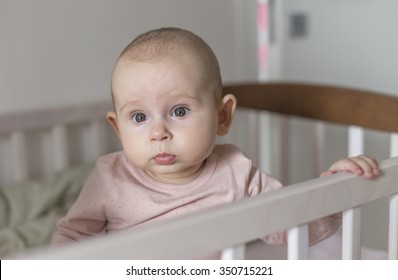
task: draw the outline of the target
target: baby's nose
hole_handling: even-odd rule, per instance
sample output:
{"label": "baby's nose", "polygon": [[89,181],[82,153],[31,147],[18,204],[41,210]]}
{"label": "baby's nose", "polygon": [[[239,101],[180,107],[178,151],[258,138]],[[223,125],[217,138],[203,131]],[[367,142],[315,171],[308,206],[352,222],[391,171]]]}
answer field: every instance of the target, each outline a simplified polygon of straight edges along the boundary
{"label": "baby's nose", "polygon": [[153,124],[151,132],[151,140],[158,141],[164,141],[171,140],[172,138],[172,134],[164,123],[160,122],[160,123]]}

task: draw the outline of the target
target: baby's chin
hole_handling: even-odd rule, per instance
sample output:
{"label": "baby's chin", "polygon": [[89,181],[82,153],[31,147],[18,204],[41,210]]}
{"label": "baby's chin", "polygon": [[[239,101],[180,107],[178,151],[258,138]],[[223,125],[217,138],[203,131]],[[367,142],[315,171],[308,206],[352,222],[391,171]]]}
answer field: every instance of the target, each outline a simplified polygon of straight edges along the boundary
{"label": "baby's chin", "polygon": [[163,183],[172,184],[185,184],[190,182],[197,178],[201,172],[203,164],[191,166],[187,168],[179,168],[175,162],[174,164],[170,165],[161,165],[149,170],[145,170],[148,175],[154,179]]}

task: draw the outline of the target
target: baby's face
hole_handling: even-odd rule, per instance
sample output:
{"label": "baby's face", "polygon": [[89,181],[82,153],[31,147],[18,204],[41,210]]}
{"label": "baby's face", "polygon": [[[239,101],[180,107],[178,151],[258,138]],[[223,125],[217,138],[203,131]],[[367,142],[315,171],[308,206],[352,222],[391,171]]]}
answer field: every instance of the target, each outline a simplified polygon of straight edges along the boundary
{"label": "baby's face", "polygon": [[113,90],[115,105],[117,130],[124,150],[130,162],[136,166],[145,170],[149,175],[163,182],[176,183],[184,183],[193,179],[199,172],[203,162],[211,152],[214,146],[218,127],[218,116],[216,100],[212,87],[207,84],[200,70],[188,59],[181,57],[174,60],[167,58],[150,61],[137,61],[121,62],[116,69],[113,78]]}

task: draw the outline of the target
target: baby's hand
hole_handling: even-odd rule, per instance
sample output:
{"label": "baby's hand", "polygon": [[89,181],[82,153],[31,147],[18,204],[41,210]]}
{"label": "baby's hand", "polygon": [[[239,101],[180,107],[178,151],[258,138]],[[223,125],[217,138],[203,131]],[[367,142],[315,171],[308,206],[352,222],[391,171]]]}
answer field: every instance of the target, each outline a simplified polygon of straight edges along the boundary
{"label": "baby's hand", "polygon": [[380,174],[380,169],[378,168],[378,164],[376,160],[367,156],[361,155],[356,157],[352,157],[340,160],[336,162],[326,171],[321,174],[321,177],[330,175],[339,172],[343,171],[347,171],[357,175],[358,176],[362,176],[368,179],[371,179]]}

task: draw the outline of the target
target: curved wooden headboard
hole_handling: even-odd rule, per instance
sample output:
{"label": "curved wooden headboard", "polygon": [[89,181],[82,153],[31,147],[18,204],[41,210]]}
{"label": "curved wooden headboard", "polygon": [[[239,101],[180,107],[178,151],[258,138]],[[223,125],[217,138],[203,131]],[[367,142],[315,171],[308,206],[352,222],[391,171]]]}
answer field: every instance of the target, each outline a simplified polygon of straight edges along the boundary
{"label": "curved wooden headboard", "polygon": [[224,86],[224,94],[230,93],[236,96],[238,102],[238,106],[243,107],[261,110],[265,110],[278,113],[292,115],[331,122],[358,126],[385,131],[398,132],[398,98],[381,93],[372,92],[364,90],[354,89],[332,86],[322,85],[291,83],[248,83],[246,84],[228,85]]}

